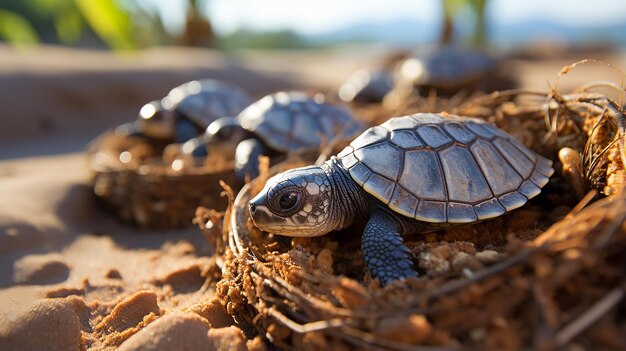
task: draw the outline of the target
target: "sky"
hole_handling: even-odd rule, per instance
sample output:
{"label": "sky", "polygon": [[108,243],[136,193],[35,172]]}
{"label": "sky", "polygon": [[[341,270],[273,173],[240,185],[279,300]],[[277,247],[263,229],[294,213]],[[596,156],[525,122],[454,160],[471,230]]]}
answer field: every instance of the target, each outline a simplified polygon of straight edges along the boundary
{"label": "sky", "polygon": [[265,29],[290,28],[301,34],[321,34],[326,33],[361,22],[369,22],[386,21],[397,18],[410,19],[435,24],[440,14],[440,6],[438,1],[428,0],[390,0],[386,1],[348,0],[317,0],[313,1],[263,0],[209,0],[208,9],[215,26],[218,31],[228,32],[244,26],[254,29]]}
{"label": "sky", "polygon": [[[205,5],[206,11],[210,16],[215,30],[222,35],[240,28],[246,28],[254,30],[267,30],[290,29],[304,35],[325,34],[357,23],[370,22],[387,22],[397,20],[411,20],[438,27],[441,16],[441,0],[317,0],[313,1],[291,0],[206,0]],[[545,20],[560,24],[579,26],[593,26],[626,22],[626,0],[489,0],[487,11],[488,22],[497,25],[503,23],[516,23],[532,20]],[[157,8],[163,18],[167,29],[175,33],[180,31],[184,14],[185,0],[139,0]]]}

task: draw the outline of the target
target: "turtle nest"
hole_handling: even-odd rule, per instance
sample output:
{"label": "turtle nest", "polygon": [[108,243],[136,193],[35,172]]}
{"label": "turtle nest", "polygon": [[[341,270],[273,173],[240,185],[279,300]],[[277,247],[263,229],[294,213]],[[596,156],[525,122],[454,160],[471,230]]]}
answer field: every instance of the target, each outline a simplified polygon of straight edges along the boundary
{"label": "turtle nest", "polygon": [[[448,349],[556,349],[564,347],[615,349],[626,349],[626,306],[623,301],[626,287],[626,196],[624,192],[624,125],[622,108],[609,98],[585,88],[569,94],[503,91],[473,99],[450,109],[451,113],[488,119],[539,153],[555,161],[556,172],[541,194],[522,208],[494,220],[405,238],[406,244],[414,253],[422,276],[392,283],[384,288],[368,274],[360,253],[360,241],[363,225],[358,225],[317,238],[288,238],[260,232],[253,226],[246,210],[248,200],[260,190],[270,174],[307,163],[301,160],[288,160],[271,169],[266,166],[260,177],[247,184],[237,196],[225,185],[230,204],[225,213],[198,208],[196,220],[217,251],[222,277],[216,281],[217,302],[221,303],[249,337],[260,336],[279,349],[339,349],[441,350]],[[407,103],[397,115],[421,111],[424,105]],[[386,112],[381,109],[372,112],[370,120],[374,122]]]}
{"label": "turtle nest", "polygon": [[223,210],[227,205],[226,199],[219,195],[222,191],[218,181],[234,182],[233,162],[214,155],[198,166],[185,165],[181,160],[178,164],[173,163],[178,149],[174,144],[168,145],[133,136],[120,136],[113,132],[107,132],[90,144],[89,157],[89,166],[93,173],[94,194],[113,212],[124,221],[133,223],[145,228],[161,229],[183,227],[192,225],[196,207],[200,205]]}

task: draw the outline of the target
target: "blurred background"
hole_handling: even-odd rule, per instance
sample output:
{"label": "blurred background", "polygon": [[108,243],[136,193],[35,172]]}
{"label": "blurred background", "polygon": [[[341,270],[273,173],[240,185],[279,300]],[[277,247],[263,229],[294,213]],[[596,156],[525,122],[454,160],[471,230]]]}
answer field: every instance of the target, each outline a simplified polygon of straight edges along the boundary
{"label": "blurred background", "polygon": [[35,45],[39,43],[61,44],[76,47],[128,50],[167,45],[202,46],[230,50],[247,48],[262,49],[320,49],[349,44],[375,44],[393,47],[411,47],[451,40],[502,49],[510,49],[547,43],[563,46],[607,46],[623,48],[626,44],[626,2],[619,0],[598,0],[593,2],[581,0],[528,0],[523,2],[502,0],[406,0],[371,1],[347,0],[340,1],[324,0],[309,2],[281,0],[83,0],[0,0],[0,38],[15,45]]}
{"label": "blurred background", "polygon": [[[600,59],[624,69],[626,44],[626,0],[529,0],[523,1],[491,0],[389,0],[382,1],[338,0],[299,1],[277,0],[0,0],[0,110],[4,111],[0,119],[0,159],[78,151],[100,132],[115,125],[133,120],[144,103],[163,96],[173,87],[190,79],[215,78],[239,85],[256,97],[278,89],[313,88],[334,92],[357,69],[379,65],[398,52],[449,43],[477,47],[507,57],[511,74],[518,78],[521,87],[545,91],[563,66],[584,58]],[[592,65],[582,68],[578,79],[568,85],[564,78],[563,89],[590,80],[615,79],[615,73],[604,66]]]}

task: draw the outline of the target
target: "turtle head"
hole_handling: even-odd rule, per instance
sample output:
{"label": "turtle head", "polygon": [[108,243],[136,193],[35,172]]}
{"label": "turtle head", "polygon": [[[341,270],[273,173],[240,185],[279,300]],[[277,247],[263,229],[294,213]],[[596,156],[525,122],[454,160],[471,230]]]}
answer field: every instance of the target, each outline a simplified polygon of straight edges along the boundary
{"label": "turtle head", "polygon": [[219,144],[222,143],[238,143],[247,137],[247,132],[241,125],[236,117],[222,117],[210,123],[206,129],[205,136],[208,142]]}
{"label": "turtle head", "polygon": [[173,138],[175,131],[175,127],[176,117],[174,111],[164,108],[160,100],[155,100],[144,105],[140,110],[137,122],[139,128],[142,133],[149,137],[159,139],[168,139]]}
{"label": "turtle head", "polygon": [[311,237],[324,235],[334,229],[331,216],[331,205],[332,191],[329,178],[321,167],[309,166],[287,171],[270,178],[261,192],[250,201],[249,208],[253,222],[259,229],[281,235],[296,237]]}
{"label": "turtle head", "polygon": [[243,128],[236,117],[222,117],[210,123],[206,129],[203,139],[206,144],[211,148],[216,149],[220,152],[227,154],[233,154],[238,144],[242,141],[250,137],[250,133]]}

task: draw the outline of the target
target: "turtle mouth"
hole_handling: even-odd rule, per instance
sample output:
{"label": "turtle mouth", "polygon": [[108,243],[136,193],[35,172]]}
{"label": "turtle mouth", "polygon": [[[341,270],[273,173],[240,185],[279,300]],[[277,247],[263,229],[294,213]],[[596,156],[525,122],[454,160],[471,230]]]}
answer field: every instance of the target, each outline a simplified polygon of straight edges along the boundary
{"label": "turtle mouth", "polygon": [[290,217],[280,217],[273,214],[271,212],[266,206],[250,202],[250,216],[255,226],[261,230],[266,232],[285,236],[296,237],[311,237],[320,235],[318,228],[321,225],[302,224],[298,224]]}
{"label": "turtle mouth", "polygon": [[268,232],[273,230],[282,228],[289,225],[287,222],[286,218],[277,216],[272,213],[266,205],[259,203],[261,201],[254,201],[254,200],[249,203],[249,210],[251,218],[255,226],[260,229]]}
{"label": "turtle mouth", "polygon": [[263,230],[265,230],[266,227],[271,226],[278,220],[280,223],[280,219],[273,215],[271,213],[265,206],[261,205],[255,204],[251,202],[249,206],[250,212],[251,217],[254,225]]}
{"label": "turtle mouth", "polygon": [[250,214],[253,222],[256,227],[264,231],[269,232],[275,232],[278,234],[282,234],[286,229],[294,226],[294,224],[289,222],[287,218],[281,217],[275,215],[264,205],[259,205],[252,202],[250,204]]}

